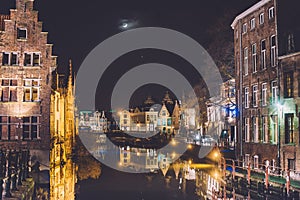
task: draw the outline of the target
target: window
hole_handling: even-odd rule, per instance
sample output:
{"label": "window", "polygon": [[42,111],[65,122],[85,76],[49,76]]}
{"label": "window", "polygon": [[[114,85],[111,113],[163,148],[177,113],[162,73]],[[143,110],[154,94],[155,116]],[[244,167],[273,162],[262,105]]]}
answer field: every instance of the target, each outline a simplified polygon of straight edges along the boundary
{"label": "window", "polygon": [[271,43],[271,65],[273,68],[276,64],[276,38],[274,34],[272,37],[271,35],[271,41],[270,39]]}
{"label": "window", "polygon": [[262,95],[261,93],[262,99],[262,106],[266,106],[267,104],[267,85],[268,84],[264,83],[262,85]]}
{"label": "window", "polygon": [[284,73],[284,96],[285,98],[289,98],[293,97],[293,72],[286,72],[288,73]]}
{"label": "window", "polygon": [[269,19],[273,19],[274,17],[274,7],[271,7],[269,10]]}
{"label": "window", "polygon": [[252,47],[252,67],[253,73],[257,72],[257,51],[256,44],[253,44]]}
{"label": "window", "polygon": [[250,163],[250,155],[249,154],[245,154],[245,167],[247,167]]}
{"label": "window", "polygon": [[254,117],[252,118],[253,126],[253,138],[255,143],[258,143],[259,141],[258,126],[258,117]]}
{"label": "window", "polygon": [[245,98],[244,96],[245,100],[244,98],[245,102],[245,108],[249,108],[249,89],[247,86],[245,89]]}
{"label": "window", "polygon": [[258,155],[256,155],[252,158],[254,159],[253,167],[254,169],[258,169],[259,167],[259,159]]}
{"label": "window", "polygon": [[11,65],[18,65],[18,54],[16,53],[12,53],[11,56]]}
{"label": "window", "polygon": [[296,169],[296,164],[295,159],[288,159],[288,169],[292,171],[293,173]]}
{"label": "window", "polygon": [[244,75],[248,75],[248,49],[247,46],[244,50]]}
{"label": "window", "polygon": [[40,64],[40,54],[33,53],[33,66],[39,66]]}
{"label": "window", "polygon": [[295,51],[295,44],[294,37],[293,33],[289,33],[291,34],[288,34],[288,38],[287,41],[288,39],[287,43],[288,41],[287,47],[288,53],[291,53]]}
{"label": "window", "polygon": [[38,139],[39,137],[39,117],[35,116],[30,116],[32,117],[23,117],[23,140]]}
{"label": "window", "polygon": [[263,40],[261,42],[261,69],[266,69],[266,42],[267,41]]}
{"label": "window", "polygon": [[37,79],[25,79],[24,82],[24,101],[27,102],[36,101],[40,101],[40,89],[39,80]]}
{"label": "window", "polygon": [[249,118],[244,118],[244,123],[245,121],[244,126],[245,140],[245,142],[250,142],[250,131],[249,127],[250,129],[249,124]]}
{"label": "window", "polygon": [[2,64],[3,66],[7,66],[14,65],[12,66],[18,65],[18,53],[14,52],[10,53],[6,52],[3,52],[2,55]]}
{"label": "window", "polygon": [[294,124],[293,120],[294,118],[294,114],[290,113],[286,114],[285,115],[285,142],[286,144],[293,143],[294,143],[294,131],[293,133],[294,128]]}
{"label": "window", "polygon": [[251,29],[254,29],[255,27],[255,18],[253,18],[252,20],[251,18],[250,25]]}
{"label": "window", "polygon": [[18,28],[17,31],[17,39],[27,39],[27,29],[25,28]]}
{"label": "window", "polygon": [[258,95],[257,97],[258,87],[259,86],[255,85],[253,87],[252,93],[252,97],[253,107],[257,107]]}
{"label": "window", "polygon": [[24,64],[24,66],[39,66],[40,64],[40,53],[25,53]]}
{"label": "window", "polygon": [[272,115],[271,118],[271,133],[269,139],[270,142],[274,144],[276,144],[278,140],[278,124],[277,126],[278,122],[277,124],[278,120],[278,116],[276,115]]}
{"label": "window", "polygon": [[261,120],[262,124],[261,131],[262,129],[261,134],[261,138],[264,143],[265,143],[269,142],[268,127],[268,117],[266,116],[262,116]]}
{"label": "window", "polygon": [[242,32],[244,35],[247,31],[247,23],[244,23],[242,26]]}
{"label": "window", "polygon": [[277,81],[272,81],[271,85],[272,97],[272,102],[273,104],[277,103],[277,98],[278,90]]}
{"label": "window", "polygon": [[1,82],[2,83],[0,95],[0,101],[5,102],[16,102],[17,100],[17,79],[2,79]]}
{"label": "window", "polygon": [[9,65],[9,55],[11,54],[4,52],[3,51],[2,58],[2,65],[5,66]]}
{"label": "window", "polygon": [[259,18],[259,24],[263,24],[264,22],[264,13],[260,13]]}

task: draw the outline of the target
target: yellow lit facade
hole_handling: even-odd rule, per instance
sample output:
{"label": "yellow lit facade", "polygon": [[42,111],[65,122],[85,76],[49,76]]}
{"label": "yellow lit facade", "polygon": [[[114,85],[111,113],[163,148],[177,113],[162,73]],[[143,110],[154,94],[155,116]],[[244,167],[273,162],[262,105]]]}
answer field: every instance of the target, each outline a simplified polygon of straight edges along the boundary
{"label": "yellow lit facade", "polygon": [[73,151],[75,144],[75,138],[77,131],[76,121],[75,114],[75,104],[74,89],[72,83],[72,65],[70,60],[70,73],[67,88],[58,88],[52,92],[51,99],[50,125],[51,139],[50,164],[51,167],[50,172],[50,200],[70,200],[75,199],[75,184],[77,180],[76,173],[76,166],[72,159]]}

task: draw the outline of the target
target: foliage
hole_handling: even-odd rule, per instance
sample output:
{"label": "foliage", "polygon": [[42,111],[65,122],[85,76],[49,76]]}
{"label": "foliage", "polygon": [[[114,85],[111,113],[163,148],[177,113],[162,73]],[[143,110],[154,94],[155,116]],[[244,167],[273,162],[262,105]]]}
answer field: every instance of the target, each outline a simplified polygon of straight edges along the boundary
{"label": "foliage", "polygon": [[77,176],[79,180],[83,180],[88,179],[90,178],[95,179],[99,178],[101,174],[101,165],[99,161],[98,161],[89,153],[81,142],[79,138],[77,138],[77,157],[76,162],[78,166]]}
{"label": "foliage", "polygon": [[230,25],[232,21],[232,16],[236,16],[235,15],[232,10],[231,12],[227,12],[214,23],[213,24],[207,31],[208,35],[210,35],[210,40],[207,49],[208,53],[209,52],[216,64],[219,69],[223,79],[226,80],[230,79],[234,77],[235,70],[234,65],[234,49],[233,36],[234,38],[233,32],[231,29]]}

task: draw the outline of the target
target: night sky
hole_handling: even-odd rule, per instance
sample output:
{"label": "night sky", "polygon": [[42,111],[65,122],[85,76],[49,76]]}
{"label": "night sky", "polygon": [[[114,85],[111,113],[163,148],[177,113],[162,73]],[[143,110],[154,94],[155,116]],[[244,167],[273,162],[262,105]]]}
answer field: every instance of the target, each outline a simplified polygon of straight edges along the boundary
{"label": "night sky", "polygon": [[[217,34],[231,34],[231,30],[230,25],[235,16],[259,0],[241,0],[177,1],[162,0],[140,1],[107,1],[91,0],[87,1],[71,0],[51,0],[45,1],[39,0],[35,0],[35,10],[39,10],[39,18],[44,24],[44,31],[49,31],[49,43],[54,43],[54,54],[58,56],[58,70],[62,73],[66,73],[69,58],[73,59],[73,65],[75,72],[80,66],[80,65],[91,50],[101,42],[109,37],[122,31],[121,27],[123,23],[128,21],[134,23],[134,27],[162,27],[177,30],[191,37],[197,41],[203,46],[206,47],[214,40],[208,32],[225,15],[230,15],[225,23],[227,28]],[[111,67],[111,72],[116,79],[106,79],[112,81],[112,84],[106,81],[102,91],[100,84],[97,93],[97,107],[101,109],[106,109],[106,102],[105,98],[109,99],[111,87],[120,75],[120,67],[124,68],[123,73],[127,70],[136,65],[153,61],[168,64],[175,68],[176,63],[185,62],[168,53],[151,50],[140,50],[121,57],[114,62]],[[15,0],[1,0],[0,7],[1,14],[9,14],[9,8],[15,8]],[[197,85],[197,81],[190,70],[185,70],[190,73],[190,82]],[[144,95],[154,95],[148,90]],[[111,73],[106,76],[112,77]],[[138,102],[134,102],[133,105],[138,104]]]}

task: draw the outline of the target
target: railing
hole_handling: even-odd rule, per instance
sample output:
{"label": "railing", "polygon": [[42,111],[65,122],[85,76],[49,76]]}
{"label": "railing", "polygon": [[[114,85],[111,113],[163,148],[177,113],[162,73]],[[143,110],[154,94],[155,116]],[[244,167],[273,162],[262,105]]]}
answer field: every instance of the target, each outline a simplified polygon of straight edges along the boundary
{"label": "railing", "polygon": [[[250,184],[253,179],[259,180],[263,180],[265,186],[267,189],[270,183],[281,185],[285,185],[288,192],[292,186],[295,189],[300,190],[300,172],[293,170],[284,170],[280,168],[272,166],[268,166],[263,164],[256,164],[248,163],[247,167],[241,160],[226,159],[222,157],[219,163],[219,168],[223,171],[225,171],[223,174],[224,179],[226,176],[226,172],[231,171],[231,175],[234,179],[236,175],[242,176],[247,179],[247,183]],[[231,166],[231,170],[227,168]]]}

